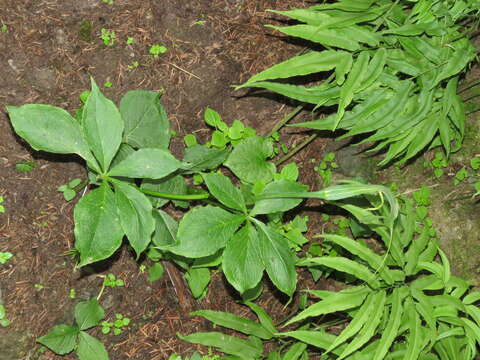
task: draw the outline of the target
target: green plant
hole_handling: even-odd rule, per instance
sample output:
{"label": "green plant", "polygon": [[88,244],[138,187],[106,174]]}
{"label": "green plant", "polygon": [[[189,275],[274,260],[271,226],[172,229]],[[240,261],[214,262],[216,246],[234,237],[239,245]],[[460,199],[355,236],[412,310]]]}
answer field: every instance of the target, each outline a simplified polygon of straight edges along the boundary
{"label": "green plant", "polygon": [[165,46],[157,44],[153,44],[149,49],[149,53],[155,57],[156,58],[159,56],[157,55],[163,54],[167,52],[167,48]]}
{"label": "green plant", "polygon": [[6,24],[2,24],[0,27],[0,31],[6,33],[4,32],[8,32],[8,26]]}
{"label": "green plant", "polygon": [[89,360],[93,359],[100,360],[108,360],[109,356],[103,344],[98,340],[87,333],[87,330],[99,325],[105,314],[103,309],[95,297],[87,301],[79,302],[75,307],[75,316],[76,326],[64,324],[54,326],[47,334],[37,339],[37,341],[59,355],[65,355],[70,353],[75,350],[77,355],[80,360]]}
{"label": "green plant", "polygon": [[4,264],[13,257],[13,254],[9,252],[0,252],[0,264]]}
{"label": "green plant", "polygon": [[102,0],[103,3],[110,5],[114,5],[114,0]]}
{"label": "green plant", "polygon": [[131,321],[129,317],[125,317],[121,314],[117,313],[115,315],[115,319],[113,322],[103,321],[99,324],[102,328],[102,330],[101,330],[103,334],[109,334],[113,329],[113,334],[116,336],[120,335],[124,329],[125,330],[127,328]]}
{"label": "green plant", "polygon": [[8,327],[11,323],[7,316],[5,307],[4,305],[0,303],[0,326],[4,327]]}
{"label": "green plant", "polygon": [[217,355],[213,355],[209,350],[209,354],[207,355],[201,355],[197,352],[193,353],[191,357],[187,357],[183,358],[180,356],[176,354],[172,354],[168,359],[169,360],[218,360],[222,359]]}
{"label": "green plant", "polygon": [[5,207],[1,204],[3,204],[5,199],[4,198],[3,196],[0,196],[0,213],[4,213],[5,211]]}
{"label": "green plant", "polygon": [[23,161],[21,162],[17,162],[15,165],[16,170],[20,172],[31,172],[37,165],[38,164],[34,161]]}
{"label": "green plant", "polygon": [[57,188],[57,191],[63,193],[64,199],[67,201],[69,201],[76,197],[78,190],[82,188],[87,184],[82,184],[82,183],[81,179],[77,178],[71,180],[68,184],[62,185]]}
{"label": "green plant", "polygon": [[107,287],[111,287],[113,288],[118,287],[122,287],[126,285],[122,279],[117,279],[115,275],[113,274],[107,274],[104,278],[104,280],[102,286]]}
{"label": "green plant", "polygon": [[140,65],[138,61],[134,61],[129,65],[127,66],[129,70],[130,69],[134,69],[138,67]]}
{"label": "green plant", "polygon": [[115,44],[116,40],[116,35],[115,31],[102,28],[100,37],[105,45],[108,46],[112,46]]}
{"label": "green plant", "polygon": [[103,85],[104,85],[105,88],[111,88],[113,86],[112,82],[108,81],[105,81]]}
{"label": "green plant", "polygon": [[[287,321],[284,327],[301,322],[301,328],[281,333],[271,326],[264,314],[259,315],[260,324],[228,314],[209,311],[194,312],[219,325],[239,331],[251,336],[248,341],[216,333],[195,333],[181,338],[190,342],[217,347],[219,351],[234,355],[242,359],[264,359],[260,339],[265,340],[281,337],[291,337],[304,346],[310,345],[322,350],[322,359],[398,359],[474,359],[477,353],[477,343],[480,339],[480,312],[476,304],[480,299],[480,293],[470,290],[472,283],[451,274],[449,261],[439,246],[430,219],[417,213],[413,202],[408,199],[401,199],[398,216],[393,215],[390,208],[378,203],[378,199],[368,195],[351,201],[336,202],[338,206],[349,212],[360,222],[371,230],[383,246],[384,251],[377,253],[364,243],[346,236],[323,234],[325,240],[343,249],[349,256],[308,256],[298,262],[298,266],[313,267],[327,267],[338,273],[346,273],[358,280],[340,291],[306,290],[316,300]],[[429,204],[428,188],[423,188],[416,193],[416,203]],[[335,335],[328,331],[333,324],[337,327],[343,323],[341,334]],[[327,320],[330,314],[336,314],[334,322]]]}
{"label": "green plant", "polygon": [[128,45],[132,45],[135,41],[136,40],[132,37],[127,37],[126,44]]}
{"label": "green plant", "polygon": [[431,162],[425,161],[424,166],[432,166],[434,170],[434,175],[437,179],[441,178],[444,173],[443,169],[447,167],[448,165],[448,161],[442,152],[438,151],[435,154],[434,158]]}
{"label": "green plant", "polygon": [[[321,130],[345,129],[346,133],[341,138],[361,134],[367,134],[360,143],[378,142],[370,151],[387,150],[385,157],[378,165],[385,165],[393,161],[404,163],[424,149],[442,145],[447,155],[460,148],[464,136],[465,118],[464,105],[457,93],[458,78],[475,58],[475,48],[468,39],[478,24],[468,20],[477,16],[480,9],[479,1],[415,1],[401,0],[363,1],[341,0],[312,6],[308,8],[273,12],[300,22],[289,26],[268,26],[289,36],[297,37],[314,43],[326,49],[312,51],[292,58],[259,73],[237,88],[249,86],[268,89],[299,101],[311,104],[317,108],[337,106],[337,112],[322,119],[294,125]],[[325,80],[310,87],[272,81],[320,73]],[[467,28],[461,24],[465,21],[473,25]]]}
{"label": "green plant", "polygon": [[314,168],[319,174],[322,179],[324,187],[325,186],[331,185],[332,182],[333,170],[334,169],[338,168],[338,164],[334,161],[335,157],[335,153],[330,153],[326,154],[320,164]]}

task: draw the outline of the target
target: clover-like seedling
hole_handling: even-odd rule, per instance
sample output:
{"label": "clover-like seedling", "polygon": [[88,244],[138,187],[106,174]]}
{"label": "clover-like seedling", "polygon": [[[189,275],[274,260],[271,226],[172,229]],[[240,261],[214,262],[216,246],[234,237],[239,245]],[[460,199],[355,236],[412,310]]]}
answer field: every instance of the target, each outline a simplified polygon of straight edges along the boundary
{"label": "clover-like seedling", "polygon": [[100,325],[103,329],[101,330],[103,334],[109,334],[111,331],[116,336],[120,335],[125,328],[127,328],[131,321],[131,319],[127,317],[125,317],[121,314],[116,312],[115,317],[115,321],[111,322],[106,321],[102,321]]}
{"label": "clover-like seedling", "polygon": [[108,46],[112,46],[115,44],[116,40],[116,35],[115,31],[102,28],[100,37],[105,45]]}
{"label": "clover-like seedling", "polygon": [[76,179],[71,180],[68,184],[62,185],[57,188],[57,191],[62,192],[65,200],[68,201],[72,200],[76,196],[77,192],[77,187],[81,184],[81,180],[78,178],[74,178]]}
{"label": "clover-like seedling", "polygon": [[106,287],[113,287],[111,288],[117,287],[121,287],[125,285],[123,280],[121,279],[117,279],[115,275],[113,274],[108,274],[105,278],[103,284]]}
{"label": "clover-like seedling", "polygon": [[335,153],[331,152],[327,154],[326,154],[320,164],[314,168],[318,173],[322,179],[324,185],[327,186],[331,184],[332,182],[333,175],[333,171],[331,170],[338,168],[338,164],[334,161],[335,157]]}
{"label": "clover-like seedling", "polygon": [[157,44],[155,44],[150,47],[149,52],[152,56],[153,54],[156,59],[160,54],[163,54],[167,52],[168,50],[165,46]]}
{"label": "clover-like seedling", "polygon": [[91,359],[100,360],[108,360],[109,356],[103,344],[97,339],[88,334],[86,330],[90,329],[100,324],[100,320],[104,319],[105,313],[95,297],[87,301],[80,302],[76,305],[74,313],[76,325],[74,326],[63,324],[54,326],[47,334],[37,339],[37,341],[59,355],[65,355],[70,353],[75,350],[80,360],[87,360]]}

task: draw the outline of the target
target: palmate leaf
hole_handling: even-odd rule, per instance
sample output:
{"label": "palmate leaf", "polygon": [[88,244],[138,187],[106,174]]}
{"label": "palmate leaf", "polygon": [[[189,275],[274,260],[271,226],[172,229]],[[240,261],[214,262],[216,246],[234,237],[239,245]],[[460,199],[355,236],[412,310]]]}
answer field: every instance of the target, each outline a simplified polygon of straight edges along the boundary
{"label": "palmate leaf", "polygon": [[109,360],[108,352],[106,350],[104,345],[97,339],[85,332],[81,331],[79,334],[79,342],[77,347],[76,352],[80,360]]}
{"label": "palmate leaf", "polygon": [[295,270],[295,259],[294,255],[290,249],[287,239],[275,230],[257,220],[254,221],[258,231],[259,246],[259,253],[270,279],[277,288],[291,297],[296,288],[297,278],[297,274]]}
{"label": "palmate leaf", "polygon": [[75,230],[75,247],[80,251],[80,259],[79,266],[83,266],[98,261],[108,258],[120,247],[124,233],[120,223],[114,194],[105,181],[99,187],[80,199],[75,208],[74,212]]}
{"label": "palmate leaf", "polygon": [[232,209],[235,209],[247,214],[247,210],[245,200],[240,190],[234,186],[229,178],[219,173],[213,174],[203,174],[202,176],[211,194],[216,198],[224,205]]}
{"label": "palmate leaf", "polygon": [[167,249],[176,254],[192,258],[197,258],[212,255],[225,246],[227,242],[245,220],[245,216],[228,212],[220,207],[209,206],[194,208],[185,215],[180,222],[177,235],[178,243]]}
{"label": "palmate leaf", "polygon": [[166,112],[160,102],[160,94],[154,91],[138,90],[134,90],[126,93],[122,98],[120,102],[120,112],[125,125],[125,129],[123,137],[124,142],[136,148],[155,148],[168,149],[170,138],[170,128]]}
{"label": "palmate leaf", "polygon": [[37,342],[47,347],[56,353],[60,355],[68,354],[75,349],[77,337],[79,333],[79,328],[63,324],[52,327],[51,331],[45,335],[37,339]]}
{"label": "palmate leaf", "polygon": [[48,105],[36,104],[29,104],[18,107],[12,106],[7,106],[7,110],[13,127],[16,133],[30,144],[33,149],[63,154],[73,153],[77,154],[87,161],[88,166],[96,171],[100,172],[99,166],[93,155],[90,151],[81,127],[77,121],[66,111],[60,108]]}
{"label": "palmate leaf", "polygon": [[114,103],[103,95],[92,77],[91,82],[92,91],[85,104],[82,117],[82,126],[88,145],[99,162],[102,169],[105,173],[109,168],[111,162],[118,150],[122,140],[122,136],[124,128],[124,124],[119,111]]}
{"label": "palmate leaf", "polygon": [[[256,201],[254,207],[251,211],[250,215],[253,216],[261,214],[268,214],[278,212],[285,212],[295,207],[301,203],[302,199],[288,198],[279,198],[277,199],[263,199]],[[268,196],[269,194],[273,194],[297,192],[301,192],[306,190],[307,186],[298,183],[294,181],[284,179],[280,179],[269,184],[265,187],[260,196]]]}
{"label": "palmate leaf", "polygon": [[260,256],[259,250],[259,240],[257,232],[251,224],[247,223],[244,227],[237,232],[227,243],[223,255],[223,259],[222,263],[223,271],[229,283],[238,291],[242,294],[246,291],[253,288],[258,284],[262,277],[265,267]]}
{"label": "palmate leaf", "polygon": [[118,181],[114,181],[115,191],[115,198],[121,225],[125,234],[126,234],[130,244],[133,248],[137,256],[137,260],[150,243],[152,235],[155,229],[155,222],[152,213],[153,209],[151,203],[147,197],[133,186],[124,182]]}

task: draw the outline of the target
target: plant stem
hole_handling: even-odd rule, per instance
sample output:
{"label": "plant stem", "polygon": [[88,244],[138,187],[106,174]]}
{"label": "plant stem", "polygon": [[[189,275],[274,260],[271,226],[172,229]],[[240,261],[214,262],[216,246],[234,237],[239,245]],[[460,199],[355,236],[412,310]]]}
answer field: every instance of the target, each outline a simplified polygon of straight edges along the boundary
{"label": "plant stem", "polygon": [[197,194],[181,194],[163,193],[150,190],[146,189],[139,188],[137,187],[138,190],[145,194],[152,196],[164,198],[172,200],[175,200],[190,201],[206,199],[210,197],[210,194],[206,192],[201,193]]}
{"label": "plant stem", "polygon": [[296,147],[289,153],[284,156],[278,160],[274,162],[277,166],[284,162],[288,160],[292,157],[309,144],[318,137],[318,133],[315,133],[310,136],[299,145]]}
{"label": "plant stem", "polygon": [[267,136],[268,137],[273,136],[271,135],[278,131],[286,124],[298,114],[303,108],[303,106],[301,105],[299,106],[298,106],[292,111],[284,117],[281,121],[277,122],[275,126],[272,129]]}

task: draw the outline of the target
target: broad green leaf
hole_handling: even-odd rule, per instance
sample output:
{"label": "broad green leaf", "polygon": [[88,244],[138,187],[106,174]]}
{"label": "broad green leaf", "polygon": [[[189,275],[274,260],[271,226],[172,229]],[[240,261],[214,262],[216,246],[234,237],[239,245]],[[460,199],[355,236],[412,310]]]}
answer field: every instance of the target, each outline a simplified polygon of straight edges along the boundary
{"label": "broad green leaf", "polygon": [[105,317],[105,313],[103,309],[98,302],[97,298],[91,298],[90,300],[86,301],[79,302],[75,307],[75,320],[78,325],[80,330],[85,330],[95,326],[99,324],[101,320]]}
{"label": "broad green leaf", "polygon": [[348,57],[348,53],[341,51],[326,50],[321,52],[313,51],[306,54],[297,56],[269,68],[259,73],[252,77],[245,83],[237,87],[238,88],[249,86],[256,82],[273,79],[286,78],[331,70],[335,68],[339,62],[344,61],[343,58]]}
{"label": "broad green leaf", "polygon": [[380,308],[372,308],[376,303],[375,299],[377,295],[374,293],[369,294],[365,301],[360,308],[355,314],[350,322],[342,332],[338,335],[333,343],[329,347],[326,351],[327,353],[330,352],[337,347],[345,342],[350,338],[356,335],[365,324],[365,323],[371,319],[372,313],[380,311]]}
{"label": "broad green leaf", "polygon": [[446,286],[449,282],[451,277],[450,263],[445,253],[439,248],[438,247],[438,252],[441,258],[443,267],[443,280]]}
{"label": "broad green leaf", "polygon": [[[386,298],[386,292],[382,290],[376,293],[374,297],[374,301],[372,305],[373,309],[377,310],[373,311],[370,319],[362,328],[357,336],[349,343],[345,349],[341,354],[338,359],[339,360],[343,359],[347,357],[356,351],[368,342],[374,335],[383,315],[383,308],[385,304]],[[412,357],[407,359],[413,359]]]}
{"label": "broad green leaf", "polygon": [[208,170],[214,169],[221,165],[228,157],[229,151],[227,148],[222,149],[214,148],[210,148],[204,145],[194,145],[196,146],[189,147],[185,149],[185,154],[183,160],[185,164],[182,168],[182,172],[187,174],[192,173]]}
{"label": "broad green leaf", "polygon": [[369,63],[363,78],[362,84],[358,90],[360,91],[366,89],[375,83],[384,70],[386,62],[387,56],[387,52],[385,48],[379,48],[375,53],[375,54]]}
{"label": "broad green leaf", "polygon": [[165,250],[169,247],[173,245],[177,242],[177,238],[178,224],[170,215],[165,212],[161,210],[154,211],[153,210],[153,215],[155,222],[155,230],[152,238],[152,242],[160,249]]}
{"label": "broad green leaf", "polygon": [[82,266],[108,258],[120,247],[124,233],[119,218],[114,194],[107,184],[103,182],[100,187],[92,191],[80,199],[75,208],[74,212],[75,230],[75,247],[80,251],[80,261],[78,266]]}
{"label": "broad green leaf", "polygon": [[154,263],[154,264],[148,267],[148,280],[151,284],[152,283],[162,278],[163,274],[164,274],[165,270],[162,264],[160,263]]}
{"label": "broad green leaf", "polygon": [[136,151],[129,156],[124,160],[120,162],[109,171],[108,175],[111,176],[137,178],[160,179],[172,173],[180,168],[181,164],[169,151],[161,149],[151,149],[144,148]]}
{"label": "broad green leaf", "polygon": [[[183,195],[188,193],[188,188],[183,177],[180,175],[172,174],[168,176],[161,179],[154,180],[152,179],[145,179],[142,181],[141,188],[161,193],[172,194],[176,194]],[[169,199],[154,196],[150,196],[149,198],[155,208],[160,208],[166,204],[171,200]],[[178,206],[188,207],[188,202],[175,200],[172,202]]]}
{"label": "broad green leaf", "polygon": [[[301,203],[302,199],[288,198],[278,198],[276,199],[273,198],[269,199],[261,199],[255,202],[255,205],[250,214],[252,217],[261,214],[268,214],[278,212],[285,212],[295,207]],[[301,192],[307,190],[307,186],[298,183],[294,181],[284,179],[280,179],[271,183],[266,186],[260,195],[260,197],[265,196],[266,198],[270,194],[277,194],[293,192]]]}
{"label": "broad green leaf", "polygon": [[55,326],[45,335],[37,339],[37,342],[47,347],[56,353],[60,355],[64,355],[69,353],[75,349],[77,337],[79,333],[79,328],[63,324]]}
{"label": "broad green leaf", "polygon": [[[323,330],[314,331],[308,330],[299,330],[295,331],[285,332],[279,334],[279,335],[292,337],[303,342],[314,346],[322,349],[326,349],[334,342],[336,337],[333,335],[328,333]],[[340,348],[332,351],[332,353],[338,355],[342,347],[338,347]]]}
{"label": "broad green leaf", "polygon": [[340,101],[339,103],[336,122],[332,130],[336,129],[342,118],[344,116],[346,107],[350,104],[352,100],[356,90],[360,88],[361,83],[367,70],[368,63],[370,58],[368,52],[364,51],[363,50],[357,58],[352,67],[352,69],[348,75],[346,80],[341,89],[340,94]]}
{"label": "broad green leaf", "polygon": [[137,256],[137,260],[150,243],[155,227],[155,222],[152,213],[153,208],[148,198],[142,193],[134,187],[126,183],[119,181],[114,181],[115,191],[115,197],[120,220],[123,230],[127,237]]}
{"label": "broad green leaf", "polygon": [[134,90],[126,93],[122,98],[120,102],[120,112],[125,125],[125,129],[123,137],[123,141],[135,148],[155,148],[168,149],[170,138],[170,128],[166,112],[160,102],[160,95],[158,92],[142,90]]}
{"label": "broad green leaf", "polygon": [[261,355],[261,351],[252,343],[242,339],[216,332],[199,332],[190,335],[184,336],[177,334],[178,337],[183,340],[188,342],[216,348],[223,353],[234,355],[243,360],[253,360],[258,359]]}
{"label": "broad green leaf", "polygon": [[284,355],[282,359],[283,360],[297,360],[301,359],[302,354],[304,354],[306,349],[307,349],[307,344],[298,342],[294,343]]}
{"label": "broad green leaf", "polygon": [[352,309],[361,305],[370,291],[367,287],[361,286],[359,287],[351,288],[334,294],[325,299],[318,302],[308,307],[288,321],[285,325],[287,326],[292,323],[305,319],[309,317],[314,317],[331,313]]}
{"label": "broad green leaf", "polygon": [[273,334],[268,331],[259,324],[253,321],[227,312],[223,312],[208,310],[201,310],[190,313],[190,316],[201,316],[212,322],[217,325],[218,325],[241,332],[247,335],[251,335],[267,340],[272,338]]}
{"label": "broad green leaf", "polygon": [[216,128],[220,128],[222,123],[223,123],[222,119],[219,113],[214,110],[210,108],[207,108],[204,113],[204,120],[206,124]]}
{"label": "broad green leaf", "polygon": [[116,166],[119,163],[135,152],[135,149],[129,145],[125,143],[122,143],[118,151],[112,161],[111,166],[112,167]]}
{"label": "broad green leaf", "polygon": [[225,246],[227,242],[233,235],[241,224],[245,221],[245,216],[230,213],[218,207],[210,206],[206,206],[193,209],[186,214],[180,222],[177,235],[178,243],[168,249],[170,252],[187,257],[194,258],[212,255]]}
{"label": "broad green leaf", "polygon": [[468,305],[473,304],[479,301],[480,301],[480,292],[476,291],[470,292],[470,293],[464,297],[463,302],[464,304]]}
{"label": "broad green leaf", "polygon": [[441,27],[438,22],[430,22],[426,23],[422,23],[412,24],[408,23],[403,25],[396,28],[391,28],[386,30],[381,33],[386,34],[392,34],[404,36],[409,36],[420,35],[424,33],[431,35],[437,36],[441,36],[445,34],[445,28]]}
{"label": "broad green leaf", "polygon": [[227,167],[241,180],[246,182],[253,183],[257,181],[262,181],[266,183],[270,182],[273,178],[276,169],[274,164],[266,160],[273,156],[273,146],[270,140],[258,136],[254,136],[246,139],[236,146],[224,164]]}
{"label": "broad green leaf", "polygon": [[353,59],[351,54],[345,52],[345,56],[343,56],[337,64],[335,68],[336,83],[340,86],[344,83],[346,74],[348,74],[350,71],[352,67],[353,63]]}
{"label": "broad green leaf", "polygon": [[91,82],[92,89],[90,94],[84,107],[82,118],[82,125],[85,136],[90,148],[99,162],[103,171],[107,172],[113,159],[119,148],[122,140],[122,136],[124,128],[124,124],[119,111],[114,103],[103,95],[92,77]]}
{"label": "broad green leaf", "polygon": [[465,38],[460,40],[453,44],[454,49],[453,54],[449,56],[448,61],[445,61],[441,72],[437,76],[433,84],[432,83],[432,88],[441,82],[441,81],[457,74],[465,69],[470,61],[475,57],[475,49],[472,45],[468,39]]}
{"label": "broad green leaf", "polygon": [[266,330],[273,334],[277,333],[277,329],[276,329],[272,319],[271,318],[266,312],[263,308],[254,303],[250,301],[246,301],[245,303],[257,316],[258,317],[261,324]]}
{"label": "broad green leaf", "polygon": [[212,173],[210,174],[203,174],[202,176],[211,194],[224,205],[232,209],[236,209],[246,214],[247,210],[243,196],[240,190],[234,186],[229,178],[219,173]]}
{"label": "broad green leaf", "polygon": [[80,360],[109,360],[108,352],[106,351],[105,347],[99,340],[95,338],[83,331],[81,331],[79,335],[79,342],[77,347],[76,352]]}
{"label": "broad green leaf", "polygon": [[33,149],[50,152],[64,154],[73,153],[77,154],[87,161],[88,165],[97,172],[101,172],[99,166],[93,155],[90,151],[82,130],[78,122],[66,111],[60,108],[48,105],[36,104],[28,104],[19,107],[11,106],[7,106],[7,110],[13,127],[16,133],[30,144]]}
{"label": "broad green leaf", "polygon": [[371,286],[378,289],[379,283],[375,274],[370,271],[367,267],[357,262],[344,257],[318,257],[316,258],[309,258],[302,261],[296,265],[303,266],[316,265],[325,266],[334,269],[338,271],[345,272],[354,276],[357,278],[366,282]]}
{"label": "broad green leaf", "polygon": [[190,268],[185,275],[185,278],[194,298],[198,299],[204,296],[207,287],[211,280],[210,271],[208,268]]}
{"label": "broad green leaf", "polygon": [[357,256],[364,261],[366,261],[388,284],[393,284],[394,280],[390,271],[386,266],[385,261],[383,258],[375,253],[367,247],[356,241],[347,237],[333,234],[322,234],[322,237],[329,241],[333,242],[338,245],[342,247],[351,253]]}
{"label": "broad green leaf", "polygon": [[223,271],[228,281],[235,289],[241,293],[253,288],[258,284],[262,277],[265,268],[259,253],[259,240],[258,235],[255,229],[252,225],[247,223],[244,227],[237,232],[227,243],[223,255],[223,259],[222,263]]}
{"label": "broad green leaf", "polygon": [[397,333],[401,323],[403,313],[402,298],[399,288],[395,288],[392,293],[391,298],[391,302],[392,302],[389,319],[387,326],[383,332],[379,341],[379,344],[375,352],[373,360],[383,360],[388,352],[394,341],[399,334]]}
{"label": "broad green leaf", "polygon": [[258,230],[259,248],[259,252],[264,265],[270,279],[277,288],[291,297],[296,288],[297,276],[295,269],[295,258],[289,247],[287,239],[278,232],[259,221],[254,221]]}
{"label": "broad green leaf", "polygon": [[269,27],[287,35],[297,37],[314,42],[325,46],[338,48],[353,51],[359,50],[360,46],[356,41],[352,40],[335,30],[318,30],[317,26],[305,25],[297,25],[282,27],[270,25],[266,25]]}

